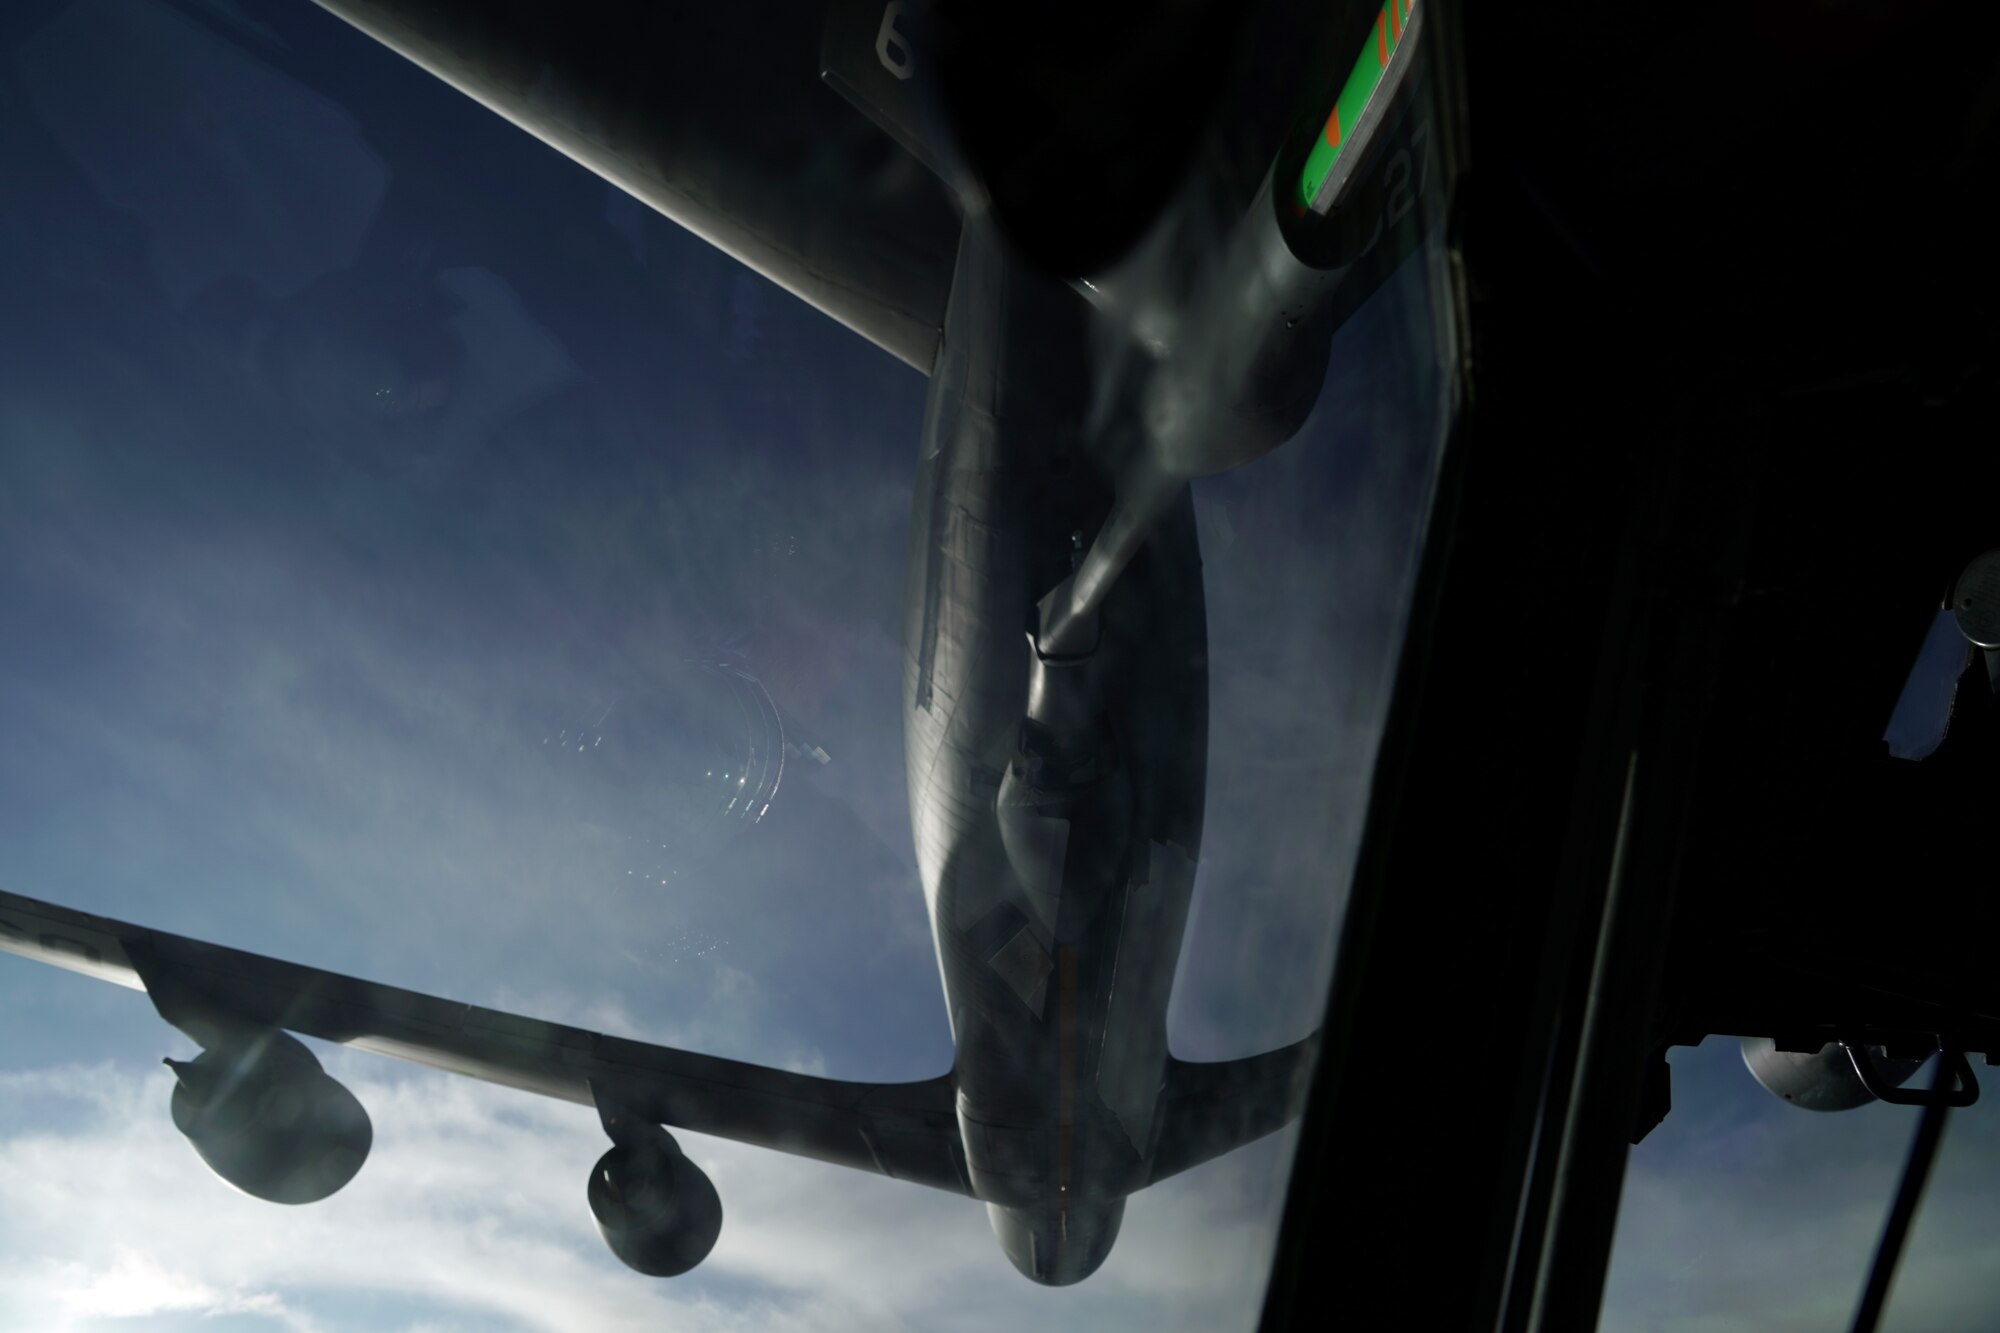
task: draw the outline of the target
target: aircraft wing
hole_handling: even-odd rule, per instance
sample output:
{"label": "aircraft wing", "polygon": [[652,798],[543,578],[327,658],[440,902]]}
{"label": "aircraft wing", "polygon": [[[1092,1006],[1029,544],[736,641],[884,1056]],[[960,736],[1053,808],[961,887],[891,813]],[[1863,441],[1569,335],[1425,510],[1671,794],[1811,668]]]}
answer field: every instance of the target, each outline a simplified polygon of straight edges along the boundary
{"label": "aircraft wing", "polygon": [[1217,1062],[1189,1062],[1170,1058],[1159,1113],[1161,1118],[1147,1186],[1213,1159],[1271,1133],[1297,1118],[1302,1112],[1320,1041],[1318,1031],[1299,1041],[1249,1058]]}
{"label": "aircraft wing", "polygon": [[[904,147],[821,81],[823,28],[835,63],[846,69],[878,61],[873,25],[827,21],[829,0],[688,4],[617,0],[560,5],[541,0],[316,0],[320,5],[926,374],[935,358],[956,256],[960,220],[942,182]],[[504,208],[506,181],[495,180],[495,206]]]}
{"label": "aircraft wing", "polygon": [[0,891],[0,949],[151,993],[163,1016],[180,1026],[187,998],[245,1022],[288,1030],[563,1100],[594,1106],[593,1086],[614,1092],[621,1107],[641,1119],[971,1195],[955,1118],[955,1084],[951,1076],[897,1085],[831,1080],[615,1037],[459,1003],[206,943]]}

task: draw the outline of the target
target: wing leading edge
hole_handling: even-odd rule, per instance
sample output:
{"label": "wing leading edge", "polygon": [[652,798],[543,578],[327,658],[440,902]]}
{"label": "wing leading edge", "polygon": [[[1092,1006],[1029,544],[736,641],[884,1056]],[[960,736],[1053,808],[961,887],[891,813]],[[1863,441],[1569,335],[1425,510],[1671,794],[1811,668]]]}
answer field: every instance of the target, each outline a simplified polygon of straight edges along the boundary
{"label": "wing leading edge", "polygon": [[558,6],[538,0],[315,0],[318,4],[927,375],[937,348],[961,228],[956,210],[940,180],[819,80],[824,0],[772,0],[752,5],[603,0],[584,6]]}
{"label": "wing leading edge", "polygon": [[951,1075],[898,1085],[843,1082],[624,1039],[473,1006],[240,951],[0,892],[0,949],[150,993],[167,1021],[185,1024],[176,1005],[192,997],[245,1023],[280,1028],[567,1101],[593,1106],[599,1091],[611,1090],[624,1110],[649,1121],[970,1195],[954,1111],[955,1085]]}

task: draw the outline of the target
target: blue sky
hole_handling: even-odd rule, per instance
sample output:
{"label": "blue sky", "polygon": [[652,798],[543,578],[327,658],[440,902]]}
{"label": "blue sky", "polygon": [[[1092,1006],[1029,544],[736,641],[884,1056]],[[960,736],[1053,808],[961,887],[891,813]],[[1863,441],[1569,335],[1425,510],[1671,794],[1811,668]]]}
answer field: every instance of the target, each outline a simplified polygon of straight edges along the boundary
{"label": "blue sky", "polygon": [[[896,635],[923,379],[304,3],[210,4],[240,41],[197,28],[160,0],[79,0],[0,23],[0,714],[0,884],[14,891],[472,1002],[839,1077],[901,1079],[940,1073],[951,1055],[903,805]],[[169,1127],[164,1056],[188,1051],[133,993],[0,958],[0,1326],[57,1329],[991,1329],[1248,1329],[1254,1322],[1293,1139],[1289,1131],[1140,1196],[1107,1267],[1078,1289],[1035,1289],[1006,1264],[976,1204],[864,1175],[686,1136],[722,1193],[728,1221],[711,1260],[672,1284],[630,1275],[597,1242],[581,1194],[602,1136],[589,1112],[332,1049],[322,1055],[372,1111],[377,1148],[357,1181],[321,1206],[281,1210],[229,1193]],[[1343,330],[1314,420],[1280,453],[1199,489],[1214,676],[1208,835],[1169,1025],[1178,1055],[1225,1059],[1296,1039],[1317,1021],[1440,434],[1427,252]],[[1909,1122],[1882,1108],[1817,1123],[1761,1098],[1724,1041],[1678,1055],[1677,1111],[1635,1157],[1607,1328],[1817,1328],[1852,1298]],[[688,747],[638,707],[692,654],[741,662],[835,758],[824,770],[794,764],[766,820],[703,857],[662,843],[660,811],[625,768],[555,760],[545,739],[588,714],[671,778]],[[1959,1329],[1988,1246],[1977,1191],[1943,1180],[1895,1307]],[[1975,1182],[1994,1149],[1977,1112],[1954,1126],[1939,1174]]]}

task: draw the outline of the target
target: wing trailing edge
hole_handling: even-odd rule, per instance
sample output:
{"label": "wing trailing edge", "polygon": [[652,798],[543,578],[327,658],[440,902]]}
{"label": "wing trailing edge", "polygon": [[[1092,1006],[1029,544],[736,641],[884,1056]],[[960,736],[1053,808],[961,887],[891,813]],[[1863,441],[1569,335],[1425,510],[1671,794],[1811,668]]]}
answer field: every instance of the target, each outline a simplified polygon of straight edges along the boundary
{"label": "wing trailing edge", "polygon": [[279,1028],[586,1106],[610,1089],[626,1111],[661,1124],[864,1170],[961,1194],[971,1194],[955,1117],[955,1080],[949,1075],[919,1082],[875,1084],[833,1080],[620,1038],[473,1006],[148,929],[0,891],[0,949],[150,993],[165,1019],[186,1029],[188,1011],[203,1007],[245,1023]]}

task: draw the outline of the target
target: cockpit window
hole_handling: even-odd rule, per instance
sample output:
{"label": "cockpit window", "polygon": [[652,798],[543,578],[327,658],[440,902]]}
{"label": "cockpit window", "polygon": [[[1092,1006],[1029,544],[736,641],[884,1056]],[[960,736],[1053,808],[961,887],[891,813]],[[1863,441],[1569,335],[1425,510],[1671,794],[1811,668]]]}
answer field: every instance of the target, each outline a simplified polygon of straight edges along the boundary
{"label": "cockpit window", "polygon": [[[534,1034],[525,1018],[823,1079],[920,1085],[954,1068],[954,1030],[914,841],[904,738],[912,510],[930,389],[901,324],[872,342],[754,272],[311,4],[79,0],[29,5],[0,19],[0,804],[0,891],[491,1010],[493,1031]],[[1102,1270],[1058,1296],[1016,1273],[984,1208],[945,1189],[676,1129],[679,1146],[714,1182],[725,1216],[713,1253],[682,1278],[641,1278],[606,1250],[585,1200],[607,1129],[593,1109],[309,1040],[373,1120],[368,1163],[326,1203],[278,1209],[223,1186],[175,1131],[168,1103],[191,1045],[134,992],[0,957],[0,1008],[13,1017],[0,1074],[0,1325],[85,1329],[136,1318],[155,1328],[904,1328],[1249,1329],[1257,1322],[1297,1130],[1290,1127],[1133,1194]],[[1457,407],[1442,236],[1433,228],[1333,337],[1323,389],[1298,435],[1264,459],[1195,482],[1189,515],[1206,618],[1206,805],[1164,1043],[1183,1062],[1236,1060],[1300,1041],[1319,1020],[1446,433]],[[1052,1015],[1067,963],[1022,945],[1006,960],[1030,968]],[[1143,863],[1181,873],[1187,850],[1156,840]],[[884,196],[907,186],[900,164],[869,178]],[[1402,218],[1427,178],[1395,185]],[[1035,1245],[1086,1215],[1055,1212]],[[939,691],[927,717],[971,706]],[[878,134],[831,100],[840,127]]]}

